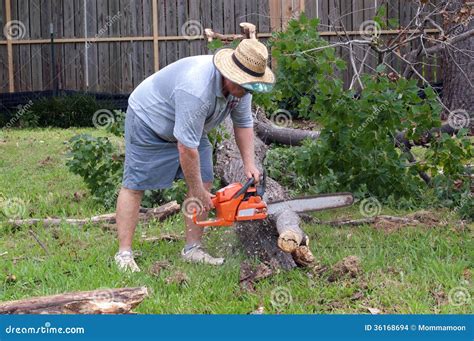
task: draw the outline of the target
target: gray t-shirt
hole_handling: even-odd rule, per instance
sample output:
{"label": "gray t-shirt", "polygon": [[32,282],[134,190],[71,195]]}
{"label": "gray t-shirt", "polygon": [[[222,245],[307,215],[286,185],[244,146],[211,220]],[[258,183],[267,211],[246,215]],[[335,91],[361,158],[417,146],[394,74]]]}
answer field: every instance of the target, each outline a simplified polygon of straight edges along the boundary
{"label": "gray t-shirt", "polygon": [[213,55],[201,55],[182,59],[165,67],[161,70],[145,79],[131,94],[129,100],[129,105],[144,122],[162,138],[171,142],[177,141],[190,148],[197,148],[202,136],[221,123],[230,113],[234,126],[247,128],[253,126],[251,107],[252,96],[248,94],[241,98],[237,98],[229,94],[226,99],[222,93],[222,77],[212,62]]}

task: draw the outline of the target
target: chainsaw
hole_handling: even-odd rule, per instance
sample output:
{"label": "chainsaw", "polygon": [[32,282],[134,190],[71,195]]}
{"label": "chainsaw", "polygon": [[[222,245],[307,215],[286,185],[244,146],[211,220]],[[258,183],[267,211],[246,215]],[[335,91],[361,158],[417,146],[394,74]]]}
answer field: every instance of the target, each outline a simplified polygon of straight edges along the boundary
{"label": "chainsaw", "polygon": [[282,211],[289,210],[299,213],[317,211],[328,209],[350,206],[353,202],[353,197],[351,193],[338,193],[326,194],[293,198],[288,200],[275,201],[268,204],[262,199],[265,191],[266,179],[265,173],[264,173],[259,185],[255,185],[255,178],[250,178],[245,184],[237,183],[233,183],[217,191],[215,196],[211,199],[215,209],[216,218],[202,221],[198,221],[198,213],[195,209],[192,219],[195,224],[202,227],[211,226],[230,226],[239,221],[258,220],[266,219],[271,214],[275,214]]}

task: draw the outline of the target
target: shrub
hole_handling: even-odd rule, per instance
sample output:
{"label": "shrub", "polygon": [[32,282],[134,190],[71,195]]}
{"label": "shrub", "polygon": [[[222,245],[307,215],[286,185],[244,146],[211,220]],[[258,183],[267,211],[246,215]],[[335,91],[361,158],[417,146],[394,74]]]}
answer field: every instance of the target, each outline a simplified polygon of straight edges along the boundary
{"label": "shrub", "polygon": [[29,127],[45,127],[50,126],[62,128],[77,127],[93,127],[93,117],[94,113],[100,110],[114,110],[113,105],[106,101],[98,101],[93,96],[82,94],[71,95],[43,98],[36,100],[23,115],[19,119],[17,125],[22,128]]}

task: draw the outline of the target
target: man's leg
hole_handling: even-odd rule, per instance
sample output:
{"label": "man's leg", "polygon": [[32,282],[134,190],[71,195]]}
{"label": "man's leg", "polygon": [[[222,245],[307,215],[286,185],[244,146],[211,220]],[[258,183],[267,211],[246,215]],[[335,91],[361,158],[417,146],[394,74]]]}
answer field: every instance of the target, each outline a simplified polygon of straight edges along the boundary
{"label": "man's leg", "polygon": [[132,190],[122,187],[117,200],[116,219],[119,243],[119,251],[115,257],[116,262],[121,269],[125,270],[129,269],[133,271],[140,271],[133,258],[132,247],[133,236],[138,222],[139,211],[141,200],[143,195],[143,191]]}
{"label": "man's leg", "polygon": [[[206,253],[201,247],[201,242],[204,228],[193,223],[192,219],[185,214],[185,223],[186,227],[185,233],[186,239],[186,243],[185,247],[182,252],[182,256],[186,261],[195,262],[200,262],[215,265],[219,265],[223,264],[224,260],[223,258],[215,258]],[[208,212],[204,212],[198,216],[198,220],[205,220],[208,216]],[[212,186],[212,182],[206,183],[206,181],[203,185],[207,191],[211,191]],[[189,199],[189,192],[187,197]]]}

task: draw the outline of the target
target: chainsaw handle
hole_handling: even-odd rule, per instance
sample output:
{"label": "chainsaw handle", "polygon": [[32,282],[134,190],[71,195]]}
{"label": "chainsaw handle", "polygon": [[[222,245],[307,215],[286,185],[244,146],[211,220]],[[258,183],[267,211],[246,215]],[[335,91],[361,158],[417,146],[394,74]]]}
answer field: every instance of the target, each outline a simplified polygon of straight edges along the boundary
{"label": "chainsaw handle", "polygon": [[250,186],[254,184],[255,180],[253,177],[247,181],[239,191],[234,194],[233,198],[236,198],[245,193],[247,193],[246,192]]}

